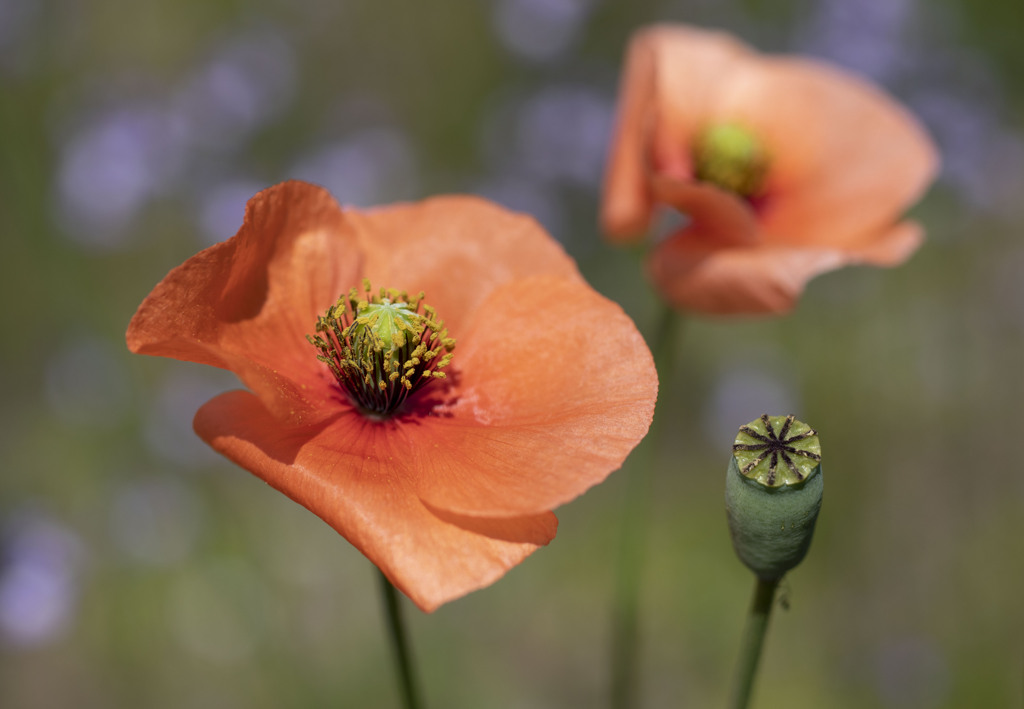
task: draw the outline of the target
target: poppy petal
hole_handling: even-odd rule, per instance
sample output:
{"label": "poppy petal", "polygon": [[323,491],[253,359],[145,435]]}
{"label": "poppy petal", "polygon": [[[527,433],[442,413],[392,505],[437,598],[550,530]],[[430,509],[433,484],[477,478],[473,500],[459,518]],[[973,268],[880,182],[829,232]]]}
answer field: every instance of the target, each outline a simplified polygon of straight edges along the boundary
{"label": "poppy petal", "polygon": [[924,240],[924,231],[920,224],[910,221],[904,221],[877,234],[868,235],[859,240],[857,244],[851,247],[853,253],[857,255],[860,261],[879,266],[890,267],[902,264],[920,247]]}
{"label": "poppy petal", "polygon": [[[556,534],[557,521],[551,512],[499,519],[459,515],[431,509],[418,498],[408,480],[390,473],[386,463],[359,455],[376,441],[388,438],[379,425],[353,413],[322,425],[299,427],[283,426],[253,394],[232,390],[213,399],[200,409],[193,423],[196,431],[210,446],[322,518],[379,567],[394,585],[428,613],[443,603],[490,584]],[[362,439],[366,445],[353,449],[349,444]]]}
{"label": "poppy petal", "polygon": [[763,140],[772,159],[764,203],[758,211],[762,227],[776,243],[812,244],[842,248],[865,232],[875,232],[898,217],[905,207],[919,198],[936,173],[938,162],[936,151],[919,121],[879,89],[846,72],[816,62],[792,58],[761,58],[743,63],[722,86],[715,110],[724,118],[742,123]]}
{"label": "poppy petal", "polygon": [[366,255],[365,274],[374,284],[406,290],[414,294],[421,290],[457,339],[466,319],[494,289],[511,280],[534,275],[547,274],[582,280],[573,261],[532,217],[507,210],[480,198],[468,196],[446,196],[348,215],[359,236],[361,248]]}
{"label": "poppy petal", "polygon": [[738,196],[707,183],[681,180],[660,176],[652,179],[652,189],[657,201],[671,206],[683,213],[691,220],[693,225],[689,231],[691,236],[707,244],[720,246],[751,245],[758,241],[759,235],[755,213],[748,203]]}
{"label": "poppy petal", "polygon": [[785,313],[793,307],[808,281],[816,275],[860,260],[855,254],[832,249],[816,249],[766,245],[749,248],[709,248],[684,232],[665,241],[652,251],[647,260],[648,272],[657,289],[674,307],[719,315]]}
{"label": "poppy petal", "polygon": [[310,393],[322,385],[323,372],[314,349],[304,337],[314,329],[316,318],[362,275],[355,234],[334,199],[324,189],[302,182],[287,182],[263,191],[248,201],[244,224],[233,238],[204,250],[168,274],[141,304],[127,330],[128,349],[138,353],[171,357],[230,369],[278,415],[290,421],[317,418],[321,399]]}
{"label": "poppy petal", "polygon": [[692,180],[691,147],[698,132],[707,127],[720,100],[722,86],[736,70],[757,56],[751,48],[726,33],[696,29],[684,26],[662,25],[641,34],[649,42],[653,52],[656,78],[655,103],[651,109],[656,117],[651,144],[653,173]]}
{"label": "poppy petal", "polygon": [[650,224],[653,201],[646,183],[648,166],[645,158],[653,116],[652,107],[655,84],[654,55],[644,35],[638,35],[631,43],[627,53],[626,68],[621,80],[619,106],[605,177],[601,214],[602,229],[613,242],[628,243],[641,241]]}
{"label": "poppy petal", "polygon": [[736,58],[748,52],[745,46],[723,33],[699,31],[683,26],[662,25],[652,27],[634,35],[627,52],[626,65],[621,82],[618,114],[605,179],[601,218],[603,229],[611,240],[624,243],[641,241],[650,224],[654,201],[647,180],[652,173],[664,174],[681,179],[690,178],[689,154],[680,148],[689,144],[694,131],[700,127],[700,114],[722,73]]}
{"label": "poppy petal", "polygon": [[[482,305],[456,351],[457,374],[456,401],[439,417],[428,417],[421,427],[409,426],[407,450],[419,452],[419,466],[431,471],[415,480],[417,492],[431,505],[458,513],[495,516],[527,514],[553,508],[573,499],[617,469],[650,427],[658,385],[653,360],[640,334],[621,308],[578,281],[543,276],[516,281],[496,290]],[[526,325],[510,331],[509,323]]]}

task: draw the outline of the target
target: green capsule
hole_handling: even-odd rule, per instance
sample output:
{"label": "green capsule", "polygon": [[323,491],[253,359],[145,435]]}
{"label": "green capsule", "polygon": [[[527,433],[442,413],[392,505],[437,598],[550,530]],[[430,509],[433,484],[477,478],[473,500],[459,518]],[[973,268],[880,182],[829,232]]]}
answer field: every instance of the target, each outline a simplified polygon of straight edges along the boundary
{"label": "green capsule", "polygon": [[745,198],[754,197],[761,193],[771,162],[763,143],[756,134],[739,124],[726,122],[709,125],[697,134],[694,142],[693,159],[695,177],[700,181],[710,183]]}
{"label": "green capsule", "polygon": [[823,482],[820,445],[815,431],[792,416],[763,416],[741,427],[735,440],[726,475],[726,509],[732,542],[738,556],[758,577],[768,581],[780,579],[803,560],[810,545],[822,498]]}

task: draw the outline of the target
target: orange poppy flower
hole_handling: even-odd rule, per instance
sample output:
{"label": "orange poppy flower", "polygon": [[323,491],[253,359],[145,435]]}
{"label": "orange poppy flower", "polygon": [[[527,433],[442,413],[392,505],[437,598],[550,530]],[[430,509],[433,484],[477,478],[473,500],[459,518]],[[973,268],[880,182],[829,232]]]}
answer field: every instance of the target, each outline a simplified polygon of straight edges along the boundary
{"label": "orange poppy flower", "polygon": [[[234,371],[249,390],[225,392],[205,404],[195,416],[194,429],[213,448],[320,516],[368,557],[425,612],[494,581],[555,535],[557,520],[550,510],[571,500],[618,468],[650,426],[658,382],[650,353],[629,317],[585,283],[571,259],[534,221],[473,197],[443,197],[368,211],[342,210],[325,190],[306,183],[288,182],[263,191],[250,201],[238,235],[205,250],[170,272],[143,302],[128,327],[127,342],[132,351],[208,364]],[[362,286],[364,278],[390,289],[425,293],[433,309],[396,290],[374,294]],[[370,375],[348,376],[368,362],[379,368]]]}
{"label": "orange poppy flower", "polygon": [[622,86],[617,127],[610,153],[602,209],[602,225],[612,241],[638,241],[649,227],[656,204],[669,205],[688,215],[688,223],[653,249],[648,259],[648,271],[657,289],[674,307],[712,314],[777,313],[791,309],[809,279],[826,271],[857,262],[889,267],[905,261],[923,241],[918,224],[898,220],[904,209],[918,198],[934,176],[938,160],[933,145],[916,119],[875,87],[850,74],[818,62],[792,57],[762,55],[725,34],[680,26],[657,26],[637,32],[630,44]]}

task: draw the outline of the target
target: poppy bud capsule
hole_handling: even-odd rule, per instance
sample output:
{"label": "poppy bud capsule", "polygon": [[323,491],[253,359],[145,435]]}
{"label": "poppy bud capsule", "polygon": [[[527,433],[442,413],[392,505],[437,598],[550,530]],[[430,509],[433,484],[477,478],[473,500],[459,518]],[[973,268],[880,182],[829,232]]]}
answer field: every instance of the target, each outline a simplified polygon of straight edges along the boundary
{"label": "poppy bud capsule", "polygon": [[764,581],[776,581],[801,562],[808,550],[821,503],[823,486],[820,445],[816,431],[793,416],[763,416],[741,427],[735,440],[726,475],[726,510],[733,545],[742,562]]}

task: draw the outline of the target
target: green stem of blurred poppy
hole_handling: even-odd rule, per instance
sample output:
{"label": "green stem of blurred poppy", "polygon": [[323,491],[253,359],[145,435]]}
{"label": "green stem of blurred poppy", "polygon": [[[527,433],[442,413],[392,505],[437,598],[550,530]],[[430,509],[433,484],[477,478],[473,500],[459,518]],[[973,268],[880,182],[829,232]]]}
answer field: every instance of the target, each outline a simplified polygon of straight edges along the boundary
{"label": "green stem of blurred poppy", "polygon": [[[611,709],[627,709],[636,705],[638,689],[640,631],[640,589],[643,572],[657,445],[658,417],[656,413],[650,431],[626,462],[626,489],[623,502],[622,527],[612,614],[611,665]],[[667,390],[673,362],[676,326],[681,317],[667,306],[662,304],[654,334],[649,340],[659,377],[661,391]]]}
{"label": "green stem of blurred poppy", "polygon": [[770,581],[757,578],[753,597],[742,640],[740,654],[735,677],[731,705],[732,709],[745,709],[749,703],[773,604],[775,594],[779,581],[775,580]]}
{"label": "green stem of blurred poppy", "polygon": [[384,603],[389,634],[396,668],[399,678],[404,709],[420,709],[422,703],[419,697],[418,686],[415,680],[398,592],[385,575],[381,571],[380,575],[382,596]]}

